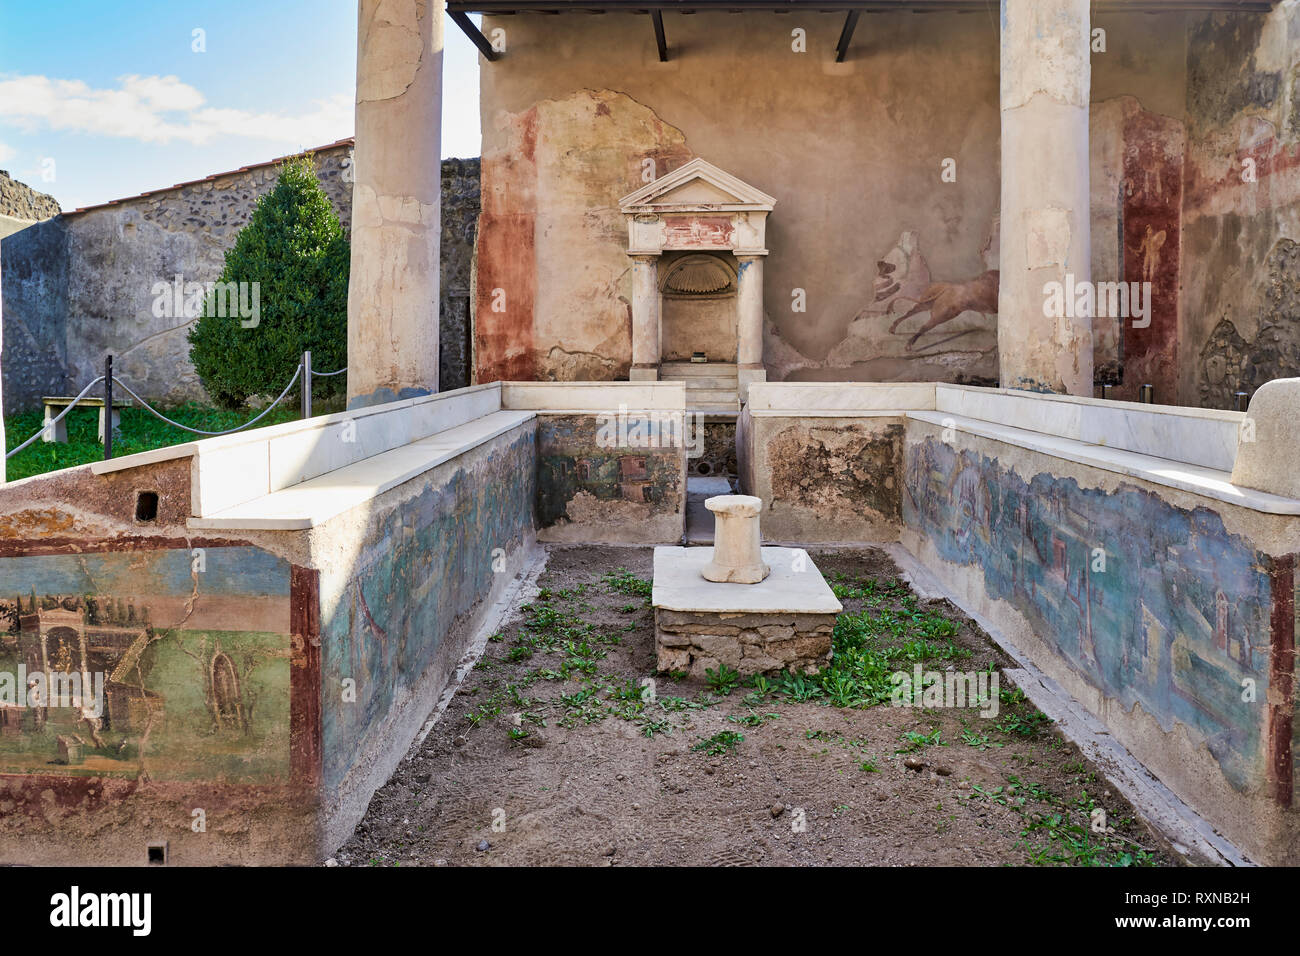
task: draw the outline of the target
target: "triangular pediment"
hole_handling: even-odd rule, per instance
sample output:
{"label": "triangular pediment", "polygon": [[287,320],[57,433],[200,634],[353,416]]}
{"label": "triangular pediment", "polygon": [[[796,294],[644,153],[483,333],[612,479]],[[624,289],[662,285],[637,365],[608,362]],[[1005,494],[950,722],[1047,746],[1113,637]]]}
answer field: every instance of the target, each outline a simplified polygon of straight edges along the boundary
{"label": "triangular pediment", "polygon": [[696,158],[620,200],[620,208],[625,213],[754,210],[772,211],[776,199],[702,159]]}

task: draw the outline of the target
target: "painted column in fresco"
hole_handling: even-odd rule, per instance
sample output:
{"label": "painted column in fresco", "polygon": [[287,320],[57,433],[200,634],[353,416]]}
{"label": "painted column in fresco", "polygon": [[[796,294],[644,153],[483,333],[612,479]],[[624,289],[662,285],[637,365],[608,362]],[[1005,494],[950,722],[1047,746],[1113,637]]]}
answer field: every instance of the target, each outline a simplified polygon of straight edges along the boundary
{"label": "painted column in fresco", "polygon": [[998,345],[1002,386],[1091,396],[1093,380],[1090,303],[1078,310],[1068,301],[1061,316],[1045,314],[1046,285],[1058,281],[1067,289],[1090,280],[1089,159],[1090,39],[1089,0],[1001,0],[1001,186],[1000,285],[998,301]]}
{"label": "painted column in fresco", "polygon": [[360,407],[437,392],[439,359],[440,165],[441,97],[445,0],[359,0],[355,166],[348,317],[348,407]]}
{"label": "painted column in fresco", "polygon": [[658,255],[633,255],[632,348],[632,366],[629,376],[630,380],[657,380],[660,360],[661,330],[661,306],[657,275]]}
{"label": "painted column in fresco", "polygon": [[747,397],[747,384],[765,379],[763,360],[763,255],[737,255],[738,266],[737,287],[738,334],[737,360],[742,391],[742,399]]}

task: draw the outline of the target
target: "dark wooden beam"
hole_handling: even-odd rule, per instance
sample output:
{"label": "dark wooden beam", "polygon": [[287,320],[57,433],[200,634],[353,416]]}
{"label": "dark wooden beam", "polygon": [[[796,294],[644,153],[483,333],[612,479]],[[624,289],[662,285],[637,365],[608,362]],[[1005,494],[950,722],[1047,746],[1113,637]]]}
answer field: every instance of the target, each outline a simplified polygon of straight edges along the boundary
{"label": "dark wooden beam", "polygon": [[462,31],[479,50],[488,61],[496,61],[500,58],[500,54],[492,48],[491,44],[470,18],[467,13],[459,11],[449,11],[450,18],[459,26]]}
{"label": "dark wooden beam", "polygon": [[[448,0],[448,11],[497,14],[531,12],[557,13],[588,10],[643,13],[654,10],[686,13],[741,10],[746,11],[830,13],[857,10],[863,12],[986,12],[991,8],[996,9],[996,0],[569,0],[558,7],[555,0]],[[1229,11],[1234,12],[1266,12],[1274,8],[1280,0],[1093,0],[1093,12],[1140,12],[1144,13]]]}
{"label": "dark wooden beam", "polygon": [[836,49],[835,62],[840,63],[844,62],[849,47],[857,24],[861,14],[861,10],[851,10],[847,14]]}
{"label": "dark wooden beam", "polygon": [[665,32],[663,23],[662,12],[660,9],[656,8],[651,11],[651,15],[655,33],[657,49],[660,62],[668,62],[668,55]]}

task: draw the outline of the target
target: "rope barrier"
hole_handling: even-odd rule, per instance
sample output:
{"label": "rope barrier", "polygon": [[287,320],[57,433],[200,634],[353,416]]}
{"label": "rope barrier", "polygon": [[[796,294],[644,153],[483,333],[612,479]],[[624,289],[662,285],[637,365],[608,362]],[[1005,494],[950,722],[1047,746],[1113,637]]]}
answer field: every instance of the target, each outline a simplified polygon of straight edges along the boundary
{"label": "rope barrier", "polygon": [[287,386],[273,402],[257,416],[249,421],[233,428],[219,431],[209,431],[198,429],[173,421],[162,414],[151,406],[128,386],[114,375],[113,380],[120,385],[148,411],[156,417],[170,425],[192,433],[212,437],[225,435],[240,431],[255,424],[264,417],[278,405],[293,387],[301,374],[302,368],[301,363],[296,368],[293,376]]}
{"label": "rope barrier", "polygon": [[[20,452],[64,418],[91,389],[104,380],[104,376],[99,376],[86,386],[78,396],[55,418],[43,424],[42,428],[28,439],[10,451],[6,452],[5,458],[7,459]],[[111,409],[106,417],[111,428]]]}
{"label": "rope barrier", "polygon": [[[174,427],[195,434],[211,437],[216,437],[231,434],[253,426],[280,404],[294,386],[302,373],[304,365],[299,363],[289,383],[275,400],[253,419],[233,428],[219,431],[210,431],[194,428],[172,420],[154,408],[117,376],[112,376],[112,381],[119,385],[145,409],[157,418]],[[42,424],[42,428],[21,444],[4,454],[7,459],[24,450],[58,423],[97,385],[104,381],[105,377],[101,375],[88,384],[56,418]],[[347,366],[333,372],[320,372],[309,368],[310,376],[331,377],[347,372]],[[111,411],[105,417],[110,428],[112,416]]]}
{"label": "rope barrier", "polygon": [[[154,408],[118,377],[114,375],[112,379],[154,416],[173,427],[195,434],[211,437],[216,437],[234,433],[252,427],[280,404],[298,380],[303,366],[299,364],[287,386],[271,404],[254,418],[234,428],[217,431],[211,431],[194,428],[172,420]],[[104,381],[102,374],[88,384],[58,416],[42,425],[41,429],[19,445],[5,454],[6,460],[24,450],[59,422],[97,385]],[[111,427],[111,411],[106,417],[106,427]],[[320,374],[333,375],[346,371],[346,367],[337,372]]]}

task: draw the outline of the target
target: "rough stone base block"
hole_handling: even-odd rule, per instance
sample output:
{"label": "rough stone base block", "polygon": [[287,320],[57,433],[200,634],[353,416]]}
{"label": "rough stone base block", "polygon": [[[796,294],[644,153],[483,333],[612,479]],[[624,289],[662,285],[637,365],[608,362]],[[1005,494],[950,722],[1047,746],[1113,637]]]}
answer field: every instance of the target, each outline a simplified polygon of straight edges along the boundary
{"label": "rough stone base block", "polygon": [[699,572],[713,558],[713,548],[656,547],[655,551],[653,597],[658,670],[665,672],[682,670],[699,679],[722,665],[738,670],[743,676],[787,670],[813,674],[830,661],[834,621],[842,607],[811,560],[801,549],[763,547],[761,560],[771,568],[771,574],[757,585],[707,581]]}
{"label": "rough stone base block", "polygon": [[835,614],[737,615],[695,614],[655,609],[655,627],[658,668],[661,672],[682,671],[702,680],[710,668],[715,670],[722,664],[739,671],[742,676],[788,670],[810,674],[818,671],[830,661]]}

